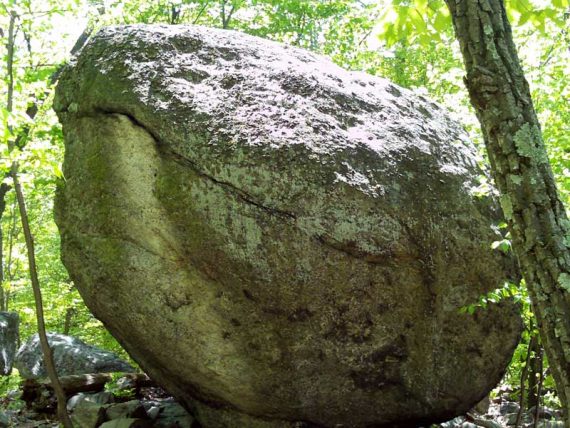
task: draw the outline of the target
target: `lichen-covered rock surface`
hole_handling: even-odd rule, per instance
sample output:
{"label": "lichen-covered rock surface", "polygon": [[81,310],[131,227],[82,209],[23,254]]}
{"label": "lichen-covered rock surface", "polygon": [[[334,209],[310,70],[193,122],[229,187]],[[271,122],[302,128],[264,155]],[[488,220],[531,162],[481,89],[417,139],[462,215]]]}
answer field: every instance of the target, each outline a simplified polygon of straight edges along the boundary
{"label": "lichen-covered rock surface", "polygon": [[[115,354],[88,344],[75,337],[53,333],[47,334],[57,372],[59,376],[99,373],[126,372],[136,371],[129,363],[121,359]],[[24,343],[17,352],[14,365],[18,369],[20,376],[26,379],[36,379],[48,377],[44,362],[44,358],[40,343],[39,335],[35,334]]]}
{"label": "lichen-covered rock surface", "polygon": [[0,376],[6,376],[11,374],[15,356],[19,341],[19,314],[16,312],[10,312],[0,311]]}
{"label": "lichen-covered rock surface", "polygon": [[507,301],[467,315],[459,308],[476,302],[479,296],[504,284],[513,263],[490,247],[500,236],[494,200],[477,195],[479,170],[473,148],[459,125],[433,102],[379,78],[343,70],[324,59],[301,50],[230,31],[180,26],[125,26],[101,30],[60,78],[55,106],[64,128],[66,144],[65,181],[59,190],[56,212],[62,236],[63,260],[90,309],[100,318],[140,365],[190,409],[204,427],[288,427],[305,425],[330,427],[409,426],[454,417],[478,402],[501,377],[517,340],[520,326],[515,306]]}

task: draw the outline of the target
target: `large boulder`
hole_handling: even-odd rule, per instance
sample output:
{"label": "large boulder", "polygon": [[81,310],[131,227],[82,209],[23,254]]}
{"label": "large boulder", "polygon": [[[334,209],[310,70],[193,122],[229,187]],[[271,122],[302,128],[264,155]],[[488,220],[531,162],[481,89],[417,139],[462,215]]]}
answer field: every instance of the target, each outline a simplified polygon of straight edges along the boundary
{"label": "large boulder", "polygon": [[2,311],[0,314],[0,375],[9,375],[11,372],[15,356],[19,343],[19,316],[17,312],[8,312]]}
{"label": "large boulder", "polygon": [[[47,333],[48,342],[52,350],[53,357],[57,372],[60,376],[99,373],[120,372],[131,372],[136,371],[130,364],[111,352],[103,350],[88,344],[74,337],[55,333]],[[15,365],[22,377],[28,379],[44,378],[48,376],[45,368],[43,355],[38,334],[34,334],[20,348],[16,356]]]}
{"label": "large boulder", "polygon": [[501,235],[494,226],[500,219],[493,199],[478,192],[480,171],[474,149],[461,127],[433,102],[380,78],[345,71],[325,59],[305,51],[231,31],[181,26],[122,26],[100,30],[61,77],[54,106],[63,124],[66,146],[64,179],[55,202],[64,262],[86,302],[140,365],[190,409],[204,427],[288,427],[299,421],[326,427],[410,426],[453,417],[480,401],[502,376],[518,338],[520,322],[515,305],[508,300],[471,315],[459,310],[502,284],[512,271],[512,261],[490,247]]}

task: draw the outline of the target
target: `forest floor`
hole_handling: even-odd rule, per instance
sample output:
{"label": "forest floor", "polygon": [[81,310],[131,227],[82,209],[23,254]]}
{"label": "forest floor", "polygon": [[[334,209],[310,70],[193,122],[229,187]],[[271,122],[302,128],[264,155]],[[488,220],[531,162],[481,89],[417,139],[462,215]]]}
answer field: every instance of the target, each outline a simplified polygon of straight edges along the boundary
{"label": "forest floor", "polygon": [[[157,387],[139,388],[133,396],[123,392],[113,394],[107,391],[91,393],[79,393],[68,401],[75,428],[117,428],[146,427],[169,428],[200,428],[200,424],[163,390]],[[433,425],[428,428],[509,428],[515,426],[521,406],[505,394],[491,400],[484,400],[472,412],[441,424]],[[0,428],[8,427],[21,428],[55,428],[59,426],[54,414],[55,408],[53,399],[46,408],[45,403],[25,402],[20,399],[21,391],[13,391],[0,399]],[[519,426],[525,428],[563,428],[562,413],[558,410],[543,407],[539,409],[537,424],[535,424],[536,408],[521,412]]]}

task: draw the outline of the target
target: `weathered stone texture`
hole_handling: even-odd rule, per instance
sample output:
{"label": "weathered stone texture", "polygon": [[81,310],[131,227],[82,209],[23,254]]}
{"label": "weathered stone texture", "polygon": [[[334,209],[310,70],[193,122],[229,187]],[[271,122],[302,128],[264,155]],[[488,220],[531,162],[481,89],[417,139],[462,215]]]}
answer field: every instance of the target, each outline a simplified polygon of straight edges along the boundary
{"label": "weathered stone texture", "polygon": [[382,79],[343,70],[324,59],[301,50],[233,32],[196,27],[132,26],[100,30],[60,80],[55,105],[66,136],[65,179],[57,198],[57,221],[61,231],[64,261],[88,305],[148,373],[186,404],[205,427],[290,426],[292,420],[330,427],[403,426],[452,417],[478,402],[501,377],[518,337],[520,323],[514,305],[507,301],[471,315],[459,313],[459,307],[476,302],[479,296],[503,284],[512,263],[489,246],[501,235],[491,226],[498,221],[494,200],[474,196],[480,172],[473,149],[460,126],[434,103]]}
{"label": "weathered stone texture", "polygon": [[[115,354],[90,345],[74,337],[55,333],[47,333],[48,342],[52,350],[54,362],[59,376],[99,373],[124,372],[133,372],[134,368]],[[23,378],[30,379],[46,378],[48,376],[45,368],[43,355],[38,334],[31,336],[19,349],[15,359],[15,366]]]}
{"label": "weathered stone texture", "polygon": [[8,312],[2,311],[0,314],[0,375],[8,375],[11,373],[14,360],[19,343],[19,316],[17,312]]}

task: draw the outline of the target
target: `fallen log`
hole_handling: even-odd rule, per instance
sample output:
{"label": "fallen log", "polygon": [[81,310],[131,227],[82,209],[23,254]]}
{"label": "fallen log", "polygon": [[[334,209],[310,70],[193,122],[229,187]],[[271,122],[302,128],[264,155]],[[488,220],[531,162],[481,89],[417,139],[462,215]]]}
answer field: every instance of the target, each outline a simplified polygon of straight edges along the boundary
{"label": "fallen log", "polygon": [[[117,374],[107,373],[94,373],[92,374],[72,375],[60,377],[60,381],[67,398],[81,392],[98,392],[103,391],[107,383],[115,381],[120,389],[133,389],[136,395],[142,387],[155,387],[158,385],[144,373],[126,373],[117,378]],[[27,407],[32,408],[37,411],[48,411],[55,410],[54,390],[49,379],[26,379],[21,383],[22,399],[26,403]]]}

